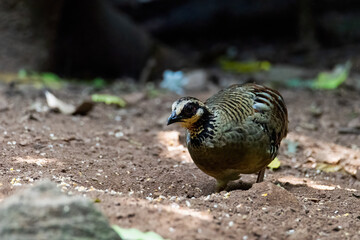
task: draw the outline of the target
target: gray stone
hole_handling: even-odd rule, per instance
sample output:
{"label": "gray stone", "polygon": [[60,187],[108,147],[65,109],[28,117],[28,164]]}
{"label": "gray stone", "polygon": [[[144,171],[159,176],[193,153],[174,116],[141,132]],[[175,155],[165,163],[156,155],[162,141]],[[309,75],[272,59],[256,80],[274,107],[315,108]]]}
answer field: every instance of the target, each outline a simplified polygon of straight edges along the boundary
{"label": "gray stone", "polygon": [[117,233],[111,228],[105,216],[88,200],[79,196],[69,196],[63,193],[57,188],[55,184],[49,181],[45,181],[37,184],[4,200],[1,204],[0,211],[0,239],[13,240],[109,240],[121,240]]}

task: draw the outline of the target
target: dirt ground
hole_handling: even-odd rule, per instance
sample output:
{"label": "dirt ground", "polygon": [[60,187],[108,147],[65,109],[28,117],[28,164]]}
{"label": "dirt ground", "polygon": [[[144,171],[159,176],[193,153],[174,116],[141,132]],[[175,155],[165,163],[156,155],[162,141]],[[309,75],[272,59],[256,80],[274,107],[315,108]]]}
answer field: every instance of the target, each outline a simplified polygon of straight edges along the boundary
{"label": "dirt ground", "polygon": [[[278,170],[267,170],[264,183],[254,184],[257,175],[243,175],[240,181],[233,182],[226,191],[215,193],[215,180],[201,172],[193,163],[186,149],[182,144],[184,130],[177,126],[166,126],[166,119],[170,113],[171,103],[179,97],[174,94],[162,94],[158,97],[148,98],[141,91],[125,95],[132,104],[123,109],[98,103],[87,116],[70,116],[48,111],[45,99],[40,90],[20,86],[12,88],[2,83],[0,87],[0,138],[2,146],[0,166],[0,199],[2,200],[28,184],[47,178],[57,182],[64,191],[72,194],[83,195],[93,200],[108,217],[111,223],[124,227],[133,227],[145,231],[155,231],[165,238],[174,239],[360,239],[360,171],[360,134],[341,134],[338,130],[356,125],[360,115],[360,93],[349,88],[326,92],[280,89],[288,106],[290,125],[288,137],[283,141],[278,158],[282,162]],[[75,103],[88,94],[77,87],[53,92],[60,98]],[[212,92],[194,94],[205,100]],[[325,170],[337,170],[333,172],[320,171],[320,167]]]}

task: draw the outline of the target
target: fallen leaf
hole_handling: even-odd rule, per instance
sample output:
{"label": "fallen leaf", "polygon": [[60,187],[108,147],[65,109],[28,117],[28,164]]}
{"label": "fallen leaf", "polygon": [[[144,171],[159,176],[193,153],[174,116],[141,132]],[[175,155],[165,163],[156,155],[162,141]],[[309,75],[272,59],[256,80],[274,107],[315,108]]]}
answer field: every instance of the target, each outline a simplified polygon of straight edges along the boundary
{"label": "fallen leaf", "polygon": [[85,101],[83,102],[78,106],[77,107],[73,113],[71,114],[76,115],[85,115],[92,110],[92,109],[94,105],[94,103],[89,101]]}
{"label": "fallen leaf", "polygon": [[312,87],[316,89],[335,89],[344,82],[347,78],[349,74],[351,67],[351,62],[349,61],[344,64],[340,64],[336,66],[332,72],[320,72],[317,77],[315,81],[313,82]]}
{"label": "fallen leaf", "polygon": [[337,65],[331,72],[320,72],[315,79],[289,78],[286,83],[287,87],[298,88],[324,89],[329,90],[338,88],[343,82],[345,82],[348,77],[350,73],[351,66],[351,62],[347,61],[346,63]]}
{"label": "fallen leaf", "polygon": [[316,169],[329,173],[327,172],[338,172],[343,170],[343,167],[340,165],[333,164],[321,163],[317,163],[316,165]]}
{"label": "fallen leaf", "polygon": [[44,87],[54,89],[58,89],[62,88],[65,83],[64,79],[60,78],[59,76],[54,73],[48,72],[29,72],[23,69],[20,69],[16,78],[20,80],[20,82],[34,85],[37,88],[42,88]]}
{"label": "fallen leaf", "polygon": [[65,114],[69,114],[69,115],[75,112],[76,109],[75,106],[66,103],[57,98],[51,93],[49,91],[45,91],[45,95],[47,102],[48,105],[51,109],[60,111],[60,112]]}
{"label": "fallen leaf", "polygon": [[75,115],[79,114],[80,115],[86,115],[88,112],[92,110],[94,104],[93,103],[89,101],[85,101],[76,107],[73,105],[66,103],[62,101],[56,97],[51,93],[49,91],[45,91],[45,95],[47,102],[48,105],[50,109],[58,111],[64,114],[71,115],[71,114]]}
{"label": "fallen leaf", "polygon": [[120,107],[125,107],[126,105],[126,101],[121,98],[117,96],[105,94],[93,94],[91,97],[92,101],[95,102],[99,102],[104,103],[109,105],[111,104],[116,105]]}
{"label": "fallen leaf", "polygon": [[277,157],[275,157],[275,158],[268,166],[271,170],[278,169],[280,167],[281,163]]}
{"label": "fallen leaf", "polygon": [[224,58],[223,58],[219,60],[219,61],[221,68],[226,71],[230,71],[240,73],[252,73],[262,71],[268,71],[271,67],[271,63],[267,61],[249,61],[245,62],[229,60]]}

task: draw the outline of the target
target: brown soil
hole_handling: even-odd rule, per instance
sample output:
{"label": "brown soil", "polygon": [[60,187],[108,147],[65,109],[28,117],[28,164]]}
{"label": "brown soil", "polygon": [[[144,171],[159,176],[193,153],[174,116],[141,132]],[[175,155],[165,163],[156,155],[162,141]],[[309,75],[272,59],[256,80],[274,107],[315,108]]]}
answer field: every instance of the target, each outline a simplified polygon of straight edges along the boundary
{"label": "brown soil", "polygon": [[[181,144],[183,132],[178,126],[166,126],[165,122],[170,112],[170,105],[178,97],[170,94],[154,98],[141,99],[142,93],[127,95],[134,103],[124,109],[99,104],[86,116],[69,116],[47,111],[45,100],[39,91],[21,87],[11,90],[2,84],[0,107],[0,137],[2,145],[0,168],[0,199],[5,198],[24,186],[38,180],[48,178],[58,183],[63,190],[72,194],[80,194],[94,200],[113,223],[123,227],[134,227],[144,231],[154,231],[166,238],[175,239],[357,239],[360,235],[360,180],[360,173],[356,171],[360,164],[360,134],[338,134],[339,129],[348,126],[360,113],[360,92],[342,89],[330,92],[313,92],[305,90],[280,90],[289,106],[290,133],[283,143],[278,157],[283,165],[275,171],[267,170],[264,183],[254,184],[256,175],[244,175],[240,180],[229,185],[228,192],[215,193],[215,180],[201,172],[192,162],[185,147]],[[80,90],[56,90],[58,98],[74,102],[81,97]],[[326,173],[315,168],[321,163],[332,163],[339,171]],[[295,154],[288,151],[289,141],[298,142],[298,149]],[[212,93],[203,93],[196,95],[203,99]]]}

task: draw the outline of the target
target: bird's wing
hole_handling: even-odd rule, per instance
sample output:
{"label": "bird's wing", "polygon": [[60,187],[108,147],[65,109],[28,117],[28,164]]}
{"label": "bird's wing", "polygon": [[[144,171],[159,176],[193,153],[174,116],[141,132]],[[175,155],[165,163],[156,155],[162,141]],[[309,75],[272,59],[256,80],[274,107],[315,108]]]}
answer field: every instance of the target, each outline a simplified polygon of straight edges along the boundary
{"label": "bird's wing", "polygon": [[234,85],[221,91],[208,99],[205,103],[214,113],[217,119],[219,131],[226,142],[231,143],[235,143],[246,140],[258,141],[265,136],[268,136],[275,155],[280,144],[282,138],[286,136],[287,130],[287,110],[283,99],[280,94],[276,91],[260,85],[252,84],[247,84],[243,85]]}
{"label": "bird's wing", "polygon": [[248,88],[249,92],[253,93],[255,97],[253,106],[254,110],[254,121],[261,123],[266,124],[270,133],[276,136],[272,136],[276,144],[280,144],[282,138],[286,136],[288,128],[288,122],[287,109],[284,100],[280,94],[280,93],[275,90],[260,85],[252,84],[248,84],[244,86]]}

